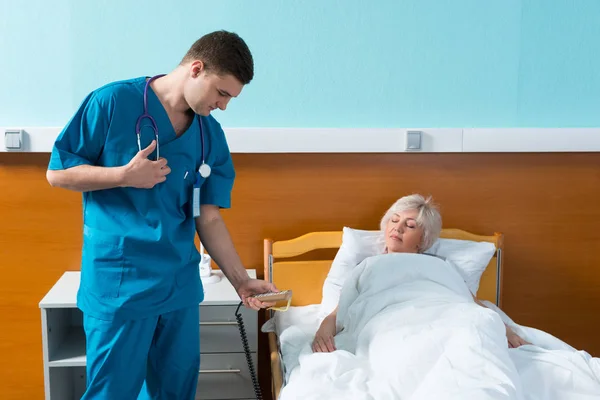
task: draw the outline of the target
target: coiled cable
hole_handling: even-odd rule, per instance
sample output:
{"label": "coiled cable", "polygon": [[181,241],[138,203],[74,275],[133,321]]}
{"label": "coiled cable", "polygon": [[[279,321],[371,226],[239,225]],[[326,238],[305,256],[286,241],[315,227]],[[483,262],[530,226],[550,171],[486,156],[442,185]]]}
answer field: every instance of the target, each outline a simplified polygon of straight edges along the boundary
{"label": "coiled cable", "polygon": [[242,316],[239,310],[244,303],[240,302],[236,310],[235,315],[238,325],[243,346],[248,366],[252,381],[255,394],[257,400],[263,400],[261,389],[257,377],[249,346],[246,332]]}

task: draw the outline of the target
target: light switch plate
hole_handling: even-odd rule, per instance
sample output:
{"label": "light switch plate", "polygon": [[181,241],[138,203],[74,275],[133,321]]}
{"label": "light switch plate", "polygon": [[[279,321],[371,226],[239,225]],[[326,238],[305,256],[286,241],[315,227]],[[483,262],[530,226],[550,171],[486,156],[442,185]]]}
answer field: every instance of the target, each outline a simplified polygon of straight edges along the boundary
{"label": "light switch plate", "polygon": [[407,131],[406,134],[406,143],[405,150],[410,151],[416,151],[421,150],[422,136],[422,132],[420,131]]}
{"label": "light switch plate", "polygon": [[7,150],[23,150],[23,130],[15,129],[6,129],[5,132],[5,146]]}

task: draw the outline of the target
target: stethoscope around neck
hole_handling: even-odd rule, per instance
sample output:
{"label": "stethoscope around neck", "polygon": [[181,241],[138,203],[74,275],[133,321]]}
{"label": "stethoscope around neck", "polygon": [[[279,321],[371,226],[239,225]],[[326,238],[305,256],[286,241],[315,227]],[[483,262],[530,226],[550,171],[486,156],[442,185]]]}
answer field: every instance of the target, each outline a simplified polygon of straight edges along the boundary
{"label": "stethoscope around neck", "polygon": [[[144,118],[147,118],[150,122],[150,126],[155,134],[156,145],[157,161],[160,157],[159,148],[160,148],[158,127],[153,117],[148,113],[147,100],[147,96],[148,88],[151,82],[160,77],[165,76],[165,74],[161,74],[152,77],[146,81],[143,96],[143,100],[144,110],[143,114],[138,117],[136,124],[136,132],[138,148],[141,152],[141,125]],[[198,123],[200,132],[202,151],[202,161],[198,171],[201,177],[208,178],[211,173],[211,168],[205,161],[205,146],[202,122],[201,118],[198,118]]]}

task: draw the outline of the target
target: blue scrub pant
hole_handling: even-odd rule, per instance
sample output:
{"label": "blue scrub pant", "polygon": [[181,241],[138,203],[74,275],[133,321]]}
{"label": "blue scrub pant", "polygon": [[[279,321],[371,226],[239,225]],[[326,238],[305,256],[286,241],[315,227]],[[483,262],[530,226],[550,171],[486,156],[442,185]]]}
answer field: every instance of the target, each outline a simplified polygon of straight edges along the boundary
{"label": "blue scrub pant", "polygon": [[87,360],[87,389],[81,400],[107,400],[162,399],[192,400],[195,398],[200,360],[199,329],[199,307],[191,307],[155,317],[135,320],[117,320],[105,321],[84,315],[84,328],[86,336]]}

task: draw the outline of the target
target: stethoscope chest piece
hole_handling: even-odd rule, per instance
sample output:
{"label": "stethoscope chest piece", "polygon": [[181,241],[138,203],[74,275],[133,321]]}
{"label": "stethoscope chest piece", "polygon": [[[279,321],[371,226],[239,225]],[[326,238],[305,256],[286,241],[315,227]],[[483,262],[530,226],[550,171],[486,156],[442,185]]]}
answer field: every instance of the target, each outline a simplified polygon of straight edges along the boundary
{"label": "stethoscope chest piece", "polygon": [[211,172],[211,167],[207,164],[203,162],[199,168],[200,177],[207,178],[210,176]]}

